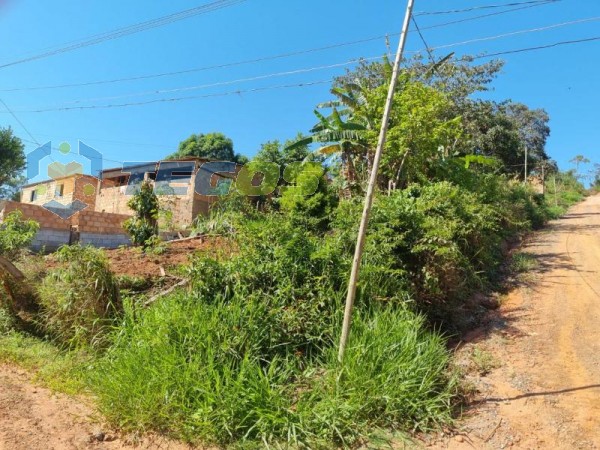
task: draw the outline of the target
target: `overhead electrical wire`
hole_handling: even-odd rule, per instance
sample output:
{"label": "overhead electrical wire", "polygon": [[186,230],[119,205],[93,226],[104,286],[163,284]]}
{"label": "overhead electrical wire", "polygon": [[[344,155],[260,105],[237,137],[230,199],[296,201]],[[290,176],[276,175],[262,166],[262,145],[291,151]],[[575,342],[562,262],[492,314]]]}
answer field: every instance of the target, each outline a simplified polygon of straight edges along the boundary
{"label": "overhead electrical wire", "polygon": [[421,40],[425,47],[425,49],[428,55],[431,62],[435,63],[435,59],[433,54],[422,33],[414,16],[412,14],[411,18],[417,32]]}
{"label": "overhead electrical wire", "polygon": [[[83,99],[65,102],[55,107],[62,107],[87,102],[108,101],[147,95],[155,95],[179,92],[198,90],[247,82],[311,72],[321,70],[341,67],[364,61],[369,61],[379,59],[379,55],[365,58],[355,58],[345,62],[326,65],[273,73],[245,78],[177,88],[163,89],[158,89],[149,91],[102,97]],[[574,24],[600,20],[600,16],[589,18],[525,30],[521,30],[488,37],[479,38],[431,47],[426,43],[421,32],[420,35],[431,60],[435,62],[432,51],[464,45],[477,42],[488,41],[526,33],[542,31],[559,27]],[[421,51],[412,51],[412,53],[418,53]]]}
{"label": "overhead electrical wire", "polygon": [[555,3],[563,0],[530,0],[528,1],[524,1],[507,3],[501,4],[485,5],[481,5],[462,9],[458,9],[441,11],[424,11],[416,12],[413,16],[441,15],[458,13],[462,13],[480,10],[489,9],[493,9],[511,7],[526,5],[539,6],[543,4]]}
{"label": "overhead electrical wire", "polygon": [[[186,100],[225,96],[264,91],[275,89],[298,87],[303,87],[329,83],[334,80],[331,79],[313,82],[265,87],[242,90],[202,95],[161,99],[119,104],[78,106],[70,107],[39,109],[17,111],[24,113],[38,113],[56,111],[103,109],[144,105],[158,103],[174,102]],[[600,41],[600,36],[595,37],[558,42],[546,45],[516,49],[476,56],[474,59],[479,59],[504,55],[541,50],[566,45],[596,41]]]}
{"label": "overhead electrical wire", "polygon": [[552,48],[560,46],[597,41],[600,41],[600,36],[593,37],[573,40],[565,41],[558,42],[550,44],[531,47],[523,48],[492,53],[481,55],[474,57],[474,59],[479,59],[504,55],[520,53],[540,50]]}
{"label": "overhead electrical wire", "polygon": [[128,26],[68,43],[62,47],[19,59],[6,63],[0,64],[1,69],[33,61],[64,53],[105,42],[152,29],[166,25],[192,17],[222,9],[247,1],[248,0],[218,0],[193,8],[164,16],[151,20]]}
{"label": "overhead electrical wire", "polygon": [[431,25],[426,27],[422,27],[421,30],[427,30],[439,28],[452,25],[464,23],[485,18],[497,16],[509,13],[523,10],[547,5],[554,1],[563,1],[561,0],[548,0],[548,2],[543,3],[539,3],[517,7],[503,11],[496,12],[484,14],[467,18],[454,20],[454,21],[447,22],[440,24]]}
{"label": "overhead electrical wire", "polygon": [[137,106],[160,103],[177,102],[186,100],[228,96],[279,89],[313,86],[333,82],[332,78],[318,81],[293,84],[279,85],[255,88],[217,93],[191,96],[158,99],[136,102],[118,104],[78,106],[30,110],[22,110],[17,112],[26,113],[38,113],[54,111],[84,110],[97,109],[108,109],[122,107]]}
{"label": "overhead electrical wire", "polygon": [[63,105],[74,104],[85,102],[101,101],[108,100],[114,100],[149,95],[163,94],[197,90],[229,85],[252,81],[257,81],[276,77],[287,76],[311,72],[315,71],[342,67],[354,64],[363,61],[371,61],[381,59],[381,56],[367,57],[355,58],[344,62],[326,65],[273,73],[240,79],[217,82],[199,85],[185,87],[147,91],[135,93],[114,96],[93,98],[62,103]]}
{"label": "overhead electrical wire", "polygon": [[8,112],[23,129],[35,142],[39,147],[40,145],[36,140],[32,133],[29,130],[21,121],[11,109],[5,102],[3,99],[0,99],[0,103],[2,103],[2,104]]}
{"label": "overhead electrical wire", "polygon": [[[398,36],[400,33],[389,33],[387,34],[313,48],[295,51],[274,55],[244,60],[233,62],[174,71],[104,80],[99,80],[80,83],[70,83],[42,86],[10,88],[0,89],[0,92],[14,92],[23,91],[56,89],[118,83],[173,76],[191,73],[251,64],[285,58],[349,46],[361,44]],[[428,30],[452,25],[465,22],[508,13],[545,4],[528,5],[515,8],[504,11],[481,15],[468,18],[419,28],[421,30]],[[414,32],[417,30],[411,30],[408,32]]]}
{"label": "overhead electrical wire", "polygon": [[528,29],[515,31],[487,37],[470,39],[465,41],[431,47],[430,50],[436,50],[458,46],[504,38],[522,34],[545,31],[561,27],[589,22],[600,21],[600,16],[599,16],[554,24],[547,26]]}

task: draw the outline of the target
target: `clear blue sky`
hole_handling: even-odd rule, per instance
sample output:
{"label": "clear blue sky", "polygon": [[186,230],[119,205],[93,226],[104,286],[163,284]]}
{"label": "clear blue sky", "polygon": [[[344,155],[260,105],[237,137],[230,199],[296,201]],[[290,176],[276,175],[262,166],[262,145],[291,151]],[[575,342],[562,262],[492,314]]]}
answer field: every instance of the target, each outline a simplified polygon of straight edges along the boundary
{"label": "clear blue sky", "polygon": [[[118,161],[159,159],[175,150],[179,142],[193,133],[220,131],[232,138],[237,152],[252,156],[264,141],[291,138],[299,131],[305,132],[314,124],[313,107],[329,98],[327,84],[122,108],[43,112],[26,112],[88,99],[128,96],[120,99],[87,101],[80,104],[124,103],[190,95],[199,95],[325,80],[345,72],[341,67],[189,91],[128,97],[141,92],[182,88],[346,62],[354,58],[379,56],[386,52],[384,39],[380,40],[264,62],[162,78],[103,85],[48,90],[0,92],[0,96],[41,144],[51,140],[55,147],[66,140],[76,147],[78,138],[106,155],[105,166],[116,166]],[[86,82],[182,70],[274,55],[399,32],[406,1],[328,0],[248,0],[243,3],[130,36],[43,59],[0,69],[0,90]],[[547,150],[563,169],[570,168],[569,159],[579,152],[600,163],[598,113],[600,101],[600,41],[502,57],[508,62],[490,97],[500,100],[509,98],[550,112],[552,133]],[[21,0],[0,0],[0,65],[70,42],[201,5],[209,0],[142,1],[138,0],[93,2]],[[449,26],[422,31],[430,47],[580,19],[600,16],[600,2],[589,0],[564,0],[557,3]],[[600,21],[596,21],[451,48],[459,55],[501,51],[600,35]],[[417,0],[415,11],[430,11],[505,3],[509,0]],[[420,28],[499,10],[486,10],[471,13],[417,17]],[[19,137],[31,140],[24,130],[0,105],[0,126],[11,125]],[[416,33],[409,34],[408,52],[424,48]],[[438,57],[447,54],[450,50],[439,50]],[[27,142],[27,152],[37,145]],[[392,37],[392,48],[396,48],[397,38]]]}

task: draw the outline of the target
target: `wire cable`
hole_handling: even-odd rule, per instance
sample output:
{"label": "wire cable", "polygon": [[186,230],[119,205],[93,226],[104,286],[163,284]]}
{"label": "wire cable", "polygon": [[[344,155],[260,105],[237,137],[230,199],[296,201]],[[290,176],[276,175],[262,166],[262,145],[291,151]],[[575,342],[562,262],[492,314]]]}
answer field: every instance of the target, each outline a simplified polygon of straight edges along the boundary
{"label": "wire cable", "polygon": [[414,16],[412,14],[411,18],[416,30],[417,31],[420,38],[425,47],[425,49],[428,54],[429,58],[432,63],[435,63],[435,59],[430,48],[430,47],[427,43],[418,25]]}
{"label": "wire cable", "polygon": [[262,80],[277,77],[287,76],[334,68],[342,67],[354,64],[363,61],[370,61],[380,59],[382,56],[367,57],[355,58],[344,62],[326,65],[281,72],[273,73],[252,77],[193,86],[149,91],[114,96],[102,97],[80,100],[63,103],[62,105],[76,104],[85,102],[89,102],[121,99],[141,96],[163,94],[198,90],[241,83],[245,82]]}
{"label": "wire cable", "polygon": [[33,61],[64,53],[105,42],[170,24],[175,22],[228,7],[247,1],[248,0],[218,0],[213,2],[183,11],[158,18],[89,37],[79,41],[74,41],[63,47],[13,61],[8,63],[0,64],[1,69]]}
{"label": "wire cable", "polygon": [[[399,33],[390,33],[382,35],[376,36],[319,47],[245,60],[227,63],[159,73],[95,81],[41,86],[0,89],[0,92],[10,92],[43,90],[90,86],[142,80],[165,77],[175,76],[185,74],[244,65],[258,63],[318,52],[371,42],[388,38],[399,36]],[[459,20],[419,28],[421,31],[438,28],[499,15],[543,5],[543,4],[528,5],[499,12],[481,15]],[[408,32],[416,32],[416,30],[411,30]]]}
{"label": "wire cable", "polygon": [[523,48],[492,53],[481,55],[474,57],[474,59],[479,59],[504,55],[521,53],[546,49],[552,48],[560,46],[596,41],[600,41],[600,35],[595,37],[565,41],[558,42],[550,44],[532,47]]}
{"label": "wire cable", "polygon": [[[155,95],[206,89],[213,87],[224,86],[246,82],[266,79],[276,77],[286,76],[346,66],[362,61],[370,61],[379,59],[379,55],[365,58],[355,58],[345,62],[274,73],[245,78],[177,88],[163,89],[118,95],[68,101],[55,106],[60,107],[88,102],[93,102],[113,100],[149,95]],[[435,58],[432,51],[464,45],[472,43],[494,40],[516,35],[533,32],[538,32],[559,27],[581,23],[600,20],[600,16],[589,18],[525,30],[520,30],[503,34],[474,39],[432,47],[429,46],[420,32],[419,34],[431,61],[435,63]],[[407,53],[420,53],[422,50],[414,51]],[[416,28],[420,31],[416,22],[415,21]]]}
{"label": "wire cable", "polygon": [[600,20],[600,16],[565,22],[542,27],[522,30],[481,38],[477,38],[459,42],[437,46],[430,48],[430,50],[436,50],[480,42],[494,40],[517,35],[535,32],[539,32],[566,26],[590,22],[598,21]]}
{"label": "wire cable", "polygon": [[531,5],[538,6],[542,4],[555,3],[563,0],[529,0],[531,1],[526,1],[507,3],[503,4],[485,5],[478,6],[462,9],[449,10],[441,11],[423,11],[415,13],[414,16],[441,15],[459,13],[469,12],[478,10],[511,7],[523,5]]}
{"label": "wire cable", "polygon": [[33,135],[29,130],[23,123],[9,107],[2,98],[1,100],[0,98],[0,103],[2,103],[5,108],[11,115],[15,120],[33,140],[34,143],[40,147],[41,147],[41,144],[37,141]]}
{"label": "wire cable", "polygon": [[[28,113],[37,113],[55,111],[84,110],[91,109],[102,109],[144,105],[149,104],[181,101],[185,100],[225,96],[239,94],[285,88],[310,86],[332,82],[332,79],[313,82],[283,85],[249,89],[195,96],[191,96],[161,99],[157,99],[137,102],[106,105],[94,105],[67,107],[37,109],[33,110],[22,110],[17,112]],[[472,59],[479,59],[493,57],[503,55],[542,50],[555,47],[595,41],[600,41],[600,36],[559,42],[540,46],[529,47],[498,52],[477,56]]]}

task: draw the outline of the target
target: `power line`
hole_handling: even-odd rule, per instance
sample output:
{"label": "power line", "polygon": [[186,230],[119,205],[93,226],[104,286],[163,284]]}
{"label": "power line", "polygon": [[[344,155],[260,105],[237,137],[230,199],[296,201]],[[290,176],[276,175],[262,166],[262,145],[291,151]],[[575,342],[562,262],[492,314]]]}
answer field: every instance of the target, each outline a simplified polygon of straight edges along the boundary
{"label": "power line", "polygon": [[[370,37],[362,39],[338,43],[325,46],[251,59],[215,65],[151,74],[79,83],[75,83],[17,88],[0,89],[0,92],[15,92],[22,91],[43,90],[90,86],[142,80],[173,76],[217,69],[226,68],[280,59],[355,45],[381,40],[391,37],[399,36],[399,33],[388,33],[388,34]],[[459,20],[438,24],[420,28],[420,30],[428,30],[499,15],[543,5],[547,3],[541,3],[539,4],[527,5],[495,13],[481,15]],[[408,32],[416,31],[415,29]]]}
{"label": "power line", "polygon": [[474,43],[479,42],[494,40],[506,37],[535,32],[545,31],[561,27],[583,23],[591,22],[600,20],[600,16],[559,23],[547,26],[529,29],[515,31],[487,37],[479,38],[448,44],[433,47],[429,50],[436,50]]}
{"label": "power line", "polygon": [[106,100],[112,100],[149,95],[163,94],[204,89],[215,87],[235,84],[245,82],[262,80],[277,77],[293,75],[327,69],[343,67],[363,61],[370,61],[380,59],[380,56],[355,58],[345,62],[326,65],[299,69],[288,71],[273,73],[252,77],[193,86],[168,89],[148,91],[121,95],[80,100],[64,103],[62,105],[75,104],[85,102],[101,101]]}
{"label": "power line", "polygon": [[[335,68],[353,64],[360,61],[369,61],[378,59],[380,57],[368,57],[366,58],[356,58],[345,62],[321,66],[297,69],[296,70],[272,73],[259,76],[192,86],[160,90],[156,90],[112,96],[94,98],[70,101],[56,106],[57,108],[86,102],[90,102],[114,100],[134,97],[138,96],[164,94],[179,92],[205,89],[213,87],[230,85],[245,82],[254,81],[276,77],[312,72],[312,71]],[[597,17],[587,18],[548,26],[516,31],[488,37],[479,38],[431,47],[426,42],[416,22],[414,22],[431,60],[436,61],[431,51],[442,49],[478,42],[494,40],[502,38],[526,33],[537,32],[569,25],[600,20],[600,16]]]}
{"label": "power line", "polygon": [[523,5],[531,5],[538,6],[542,4],[555,3],[563,0],[529,0],[531,1],[526,1],[489,5],[484,5],[478,6],[462,9],[448,10],[442,11],[432,11],[430,12],[424,11],[416,13],[415,16],[438,15],[443,15],[448,14],[469,12],[478,10],[511,7]]}
{"label": "power line", "polygon": [[[48,108],[33,110],[23,110],[17,112],[30,113],[37,113],[55,111],[84,110],[91,109],[104,109],[122,107],[137,106],[156,103],[174,102],[193,99],[216,97],[247,93],[286,88],[311,86],[321,84],[332,82],[332,79],[313,82],[283,85],[249,89],[195,96],[188,96],[128,103],[105,105],[95,105],[68,107]],[[479,59],[517,53],[541,50],[559,46],[596,41],[600,41],[600,36],[575,40],[563,41],[545,45],[504,51],[477,56],[473,59]],[[454,44],[449,44],[443,47],[446,47]]]}
{"label": "power line", "polygon": [[13,61],[8,63],[0,64],[0,69],[37,60],[64,53],[105,42],[170,24],[179,21],[225,8],[247,1],[248,0],[218,0],[193,8],[164,16],[159,18],[124,27],[69,43],[63,47]]}
{"label": "power line", "polygon": [[5,108],[11,115],[15,120],[25,131],[33,140],[35,144],[39,147],[41,147],[41,145],[37,141],[33,135],[25,125],[20,120],[4,101],[3,99],[0,99],[1,104],[2,103]]}
{"label": "power line", "polygon": [[503,11],[491,13],[484,14],[463,19],[456,20],[439,24],[428,26],[420,29],[425,30],[434,29],[452,25],[459,24],[480,19],[497,16],[509,13],[523,10],[547,5],[556,1],[563,1],[561,0],[548,0],[543,3],[539,3],[517,7]]}
{"label": "power line", "polygon": [[410,17],[412,21],[419,36],[425,47],[425,49],[432,63],[435,63],[435,59],[428,44],[427,43],[418,25],[414,16],[414,15]]}
{"label": "power line", "polygon": [[474,59],[479,59],[504,55],[511,54],[533,51],[541,50],[560,46],[581,43],[596,41],[600,41],[600,35],[595,37],[565,41],[558,42],[546,45],[537,46],[511,50],[492,53],[478,56],[474,57]]}
{"label": "power line", "polygon": [[262,62],[310,53],[370,42],[383,39],[388,35],[382,35],[373,37],[309,49],[291,52],[270,56],[234,62],[175,71],[133,77],[129,77],[80,83],[31,87],[4,89],[0,89],[0,92],[11,92],[31,90],[42,90],[90,86],[148,79],[172,76],[190,73],[231,67]]}
{"label": "power line", "polygon": [[97,109],[109,109],[122,107],[138,106],[159,103],[165,103],[196,99],[228,96],[249,93],[265,91],[276,89],[282,89],[300,87],[305,87],[323,84],[332,82],[332,79],[318,81],[293,84],[279,85],[248,89],[201,95],[180,97],[161,99],[157,99],[145,101],[117,104],[79,106],[54,108],[31,110],[21,110],[20,113],[38,113],[56,111],[82,110]]}

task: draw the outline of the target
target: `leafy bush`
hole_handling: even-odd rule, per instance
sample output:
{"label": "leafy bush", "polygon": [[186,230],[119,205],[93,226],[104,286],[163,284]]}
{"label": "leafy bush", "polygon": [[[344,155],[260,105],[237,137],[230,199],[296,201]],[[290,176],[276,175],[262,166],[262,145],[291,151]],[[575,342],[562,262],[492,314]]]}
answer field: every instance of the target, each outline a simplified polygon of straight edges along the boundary
{"label": "leafy bush", "polygon": [[[13,316],[8,309],[4,307],[4,301],[0,300],[0,336],[9,332],[13,329],[15,325],[15,321]],[[0,291],[0,298],[4,294]]]}
{"label": "leafy bush", "polygon": [[134,217],[127,220],[123,225],[125,229],[129,234],[134,244],[143,246],[145,248],[150,239],[158,234],[158,220],[160,207],[158,198],[154,192],[153,187],[149,182],[145,181],[141,185],[137,193],[128,201],[128,205],[135,213]]}
{"label": "leafy bush", "polygon": [[0,255],[7,257],[10,259],[14,259],[20,250],[30,245],[39,229],[39,224],[32,220],[25,220],[21,211],[16,210],[6,215],[0,225]]}
{"label": "leafy bush", "polygon": [[97,347],[103,344],[104,335],[110,325],[114,324],[115,318],[121,309],[121,304],[118,286],[109,268],[107,260],[102,250],[84,246],[63,246],[56,254],[58,260],[65,266],[54,270],[45,277],[38,290],[40,303],[42,307],[41,323],[44,328],[61,343],[74,347],[88,346]]}

